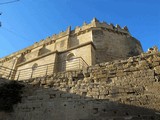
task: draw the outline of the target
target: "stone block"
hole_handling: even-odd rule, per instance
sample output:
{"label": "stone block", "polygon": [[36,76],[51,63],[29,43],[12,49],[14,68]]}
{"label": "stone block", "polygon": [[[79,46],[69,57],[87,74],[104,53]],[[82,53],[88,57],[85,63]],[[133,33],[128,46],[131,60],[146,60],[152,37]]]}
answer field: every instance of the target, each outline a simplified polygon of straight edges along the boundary
{"label": "stone block", "polygon": [[154,68],[156,74],[160,74],[160,66],[157,66],[155,67]]}
{"label": "stone block", "polygon": [[27,100],[32,101],[37,100],[37,97],[35,96],[29,96],[28,95]]}
{"label": "stone block", "polygon": [[153,62],[152,65],[153,66],[159,66],[160,64],[158,60],[157,62]]}

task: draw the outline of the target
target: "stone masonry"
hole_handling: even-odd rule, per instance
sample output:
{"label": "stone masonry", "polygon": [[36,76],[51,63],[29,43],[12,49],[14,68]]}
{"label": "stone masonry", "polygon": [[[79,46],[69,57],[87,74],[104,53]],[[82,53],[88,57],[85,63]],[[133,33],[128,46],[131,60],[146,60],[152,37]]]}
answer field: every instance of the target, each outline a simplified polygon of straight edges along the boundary
{"label": "stone masonry", "polygon": [[[41,66],[47,64],[55,64],[48,69],[53,72],[59,72],[73,70],[81,69],[85,67],[84,62],[90,66],[100,63],[114,60],[118,59],[122,59],[138,55],[143,52],[140,42],[138,40],[131,36],[127,27],[126,26],[122,28],[118,25],[114,26],[113,24],[108,24],[105,22],[101,22],[94,18],[89,24],[85,23],[81,27],[77,27],[73,30],[71,30],[71,27],[68,27],[66,31],[63,31],[58,34],[54,34],[53,36],[48,37],[44,40],[42,40],[22,50],[16,52],[5,57],[0,59],[0,66],[15,70],[9,79],[16,79],[19,75],[21,70],[32,68],[36,66]],[[69,66],[74,63],[70,59],[75,59],[76,66]],[[22,73],[20,79],[26,79]],[[27,72],[31,77],[32,70]],[[41,74],[38,74],[34,77],[41,76]],[[82,62],[78,62],[79,60],[84,61]]]}
{"label": "stone masonry", "polygon": [[25,85],[24,91],[22,97],[22,101],[14,106],[14,111],[10,113],[5,113],[4,111],[0,111],[0,120],[160,120],[160,96],[159,92],[160,88],[160,54],[156,47],[152,48],[151,47],[147,53],[143,53],[143,51],[140,42],[132,36],[126,26],[122,28],[118,25],[108,24],[104,22],[100,22],[95,18],[88,24],[84,23],[82,27],[77,27],[72,31],[70,26],[66,30],[38,42],[37,42],[31,46],[19,51],[0,59],[0,84],[5,82],[4,78],[17,80]]}
{"label": "stone masonry", "polygon": [[31,79],[24,81],[26,85],[23,96],[22,102],[16,105],[14,111],[11,116],[15,120],[160,120],[160,96],[159,92],[160,88],[160,52],[152,52],[150,53],[142,53],[141,55],[132,57],[122,60],[117,60],[110,62],[100,63],[83,70],[68,72],[63,72],[42,77]]}

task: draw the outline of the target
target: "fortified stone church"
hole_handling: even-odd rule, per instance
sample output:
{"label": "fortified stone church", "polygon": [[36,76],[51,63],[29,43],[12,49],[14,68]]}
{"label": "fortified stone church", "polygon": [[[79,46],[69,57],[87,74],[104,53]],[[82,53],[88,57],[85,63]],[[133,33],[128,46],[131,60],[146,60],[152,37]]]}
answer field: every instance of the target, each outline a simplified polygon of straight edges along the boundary
{"label": "fortified stone church", "polygon": [[[95,17],[89,24],[85,23],[83,25],[72,30],[69,26],[66,31],[54,35],[35,43],[31,46],[0,59],[0,87],[13,80],[24,85],[21,101],[13,105],[13,111],[9,112],[3,111],[1,108],[8,107],[5,103],[6,101],[10,100],[9,103],[16,99],[7,99],[9,96],[5,98],[0,96],[0,120],[160,120],[160,53],[157,47],[150,48],[147,53],[143,53],[143,51],[140,42],[132,36],[126,26],[122,28],[118,25],[108,24],[105,22],[99,22]],[[9,89],[10,96],[16,95],[13,91],[13,89]],[[3,91],[0,88],[0,95]]]}
{"label": "fortified stone church", "polygon": [[56,34],[38,42],[37,42],[31,46],[19,51],[0,59],[0,65],[7,68],[14,70],[14,72],[10,75],[12,79],[25,79],[47,75],[54,73],[65,71],[81,69],[100,63],[114,60],[127,58],[133,56],[139,55],[143,51],[140,43],[138,40],[131,36],[127,27],[122,28],[118,25],[114,26],[113,24],[108,24],[105,22],[100,22],[95,18],[88,24],[84,23],[82,27],[77,27],[73,30],[71,30],[71,27],[68,27],[66,31]]}

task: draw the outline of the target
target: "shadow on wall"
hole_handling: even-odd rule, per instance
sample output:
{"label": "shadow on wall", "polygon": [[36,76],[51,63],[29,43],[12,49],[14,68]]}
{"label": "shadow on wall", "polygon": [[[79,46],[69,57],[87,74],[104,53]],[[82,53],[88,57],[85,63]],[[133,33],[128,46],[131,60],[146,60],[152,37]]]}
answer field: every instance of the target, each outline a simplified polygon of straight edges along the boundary
{"label": "shadow on wall", "polygon": [[[159,53],[148,53],[141,56],[129,58],[128,60],[116,61],[113,63],[103,63],[87,68],[89,69],[84,70],[65,72],[54,74],[47,76],[37,78],[29,79],[24,82],[25,86],[22,102],[16,105],[13,113],[12,114],[12,120],[78,120],[160,120],[160,97],[158,92],[160,89],[160,63],[159,65],[160,58]],[[1,120],[10,120],[4,118]]]}
{"label": "shadow on wall", "polygon": [[21,102],[22,95],[21,97],[23,87],[25,87],[24,85],[19,83],[20,82],[8,80],[3,78],[0,78],[0,97],[1,95],[0,100],[0,120],[4,120],[10,117],[10,113],[13,112],[13,106],[18,103]]}
{"label": "shadow on wall", "polygon": [[[124,104],[117,101],[111,101],[115,99],[113,98],[119,97],[116,95],[108,96],[111,98],[105,99],[95,99],[90,97],[86,97],[87,93],[84,87],[84,92],[79,93],[79,95],[74,93],[71,93],[72,89],[68,86],[69,87],[65,87],[65,85],[61,85],[64,86],[64,87],[63,91],[57,90],[59,89],[55,87],[50,84],[46,84],[45,79],[44,81],[42,77],[41,81],[37,81],[31,80],[29,81],[35,84],[34,85],[30,85],[25,83],[26,86],[24,95],[23,96],[22,102],[15,106],[15,110],[13,114],[12,119],[19,120],[159,120],[160,118],[159,111],[154,110],[136,106]],[[96,93],[95,91],[95,95],[96,97]],[[2,120],[6,120],[8,119],[4,119]],[[81,89],[83,88],[78,88]],[[127,97],[130,95],[126,96]]]}

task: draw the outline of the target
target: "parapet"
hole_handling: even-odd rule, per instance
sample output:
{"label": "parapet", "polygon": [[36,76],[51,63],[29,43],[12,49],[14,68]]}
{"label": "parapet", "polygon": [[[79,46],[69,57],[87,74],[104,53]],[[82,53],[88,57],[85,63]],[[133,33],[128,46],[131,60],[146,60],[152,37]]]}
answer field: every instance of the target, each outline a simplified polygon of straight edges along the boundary
{"label": "parapet", "polygon": [[97,19],[95,18],[94,17],[88,25],[85,21],[81,27],[79,26],[76,27],[75,30],[72,30],[72,34],[78,34],[76,33],[81,32],[91,28],[97,27],[98,28],[102,28],[110,31],[123,33],[126,34],[130,35],[129,31],[127,27],[128,26],[124,26],[123,28],[118,25],[118,23],[115,27],[112,23],[109,24],[105,22],[101,22]]}
{"label": "parapet", "polygon": [[17,52],[13,53],[12,54],[0,59],[0,63],[5,60],[11,59],[16,56],[24,53],[24,54],[29,52],[33,49],[41,46],[51,44],[55,42],[57,40],[63,37],[67,36],[69,37],[71,35],[79,35],[79,34],[87,32],[93,28],[100,28],[104,30],[107,30],[111,32],[116,32],[127,35],[130,35],[129,31],[127,27],[128,26],[124,26],[123,28],[118,25],[118,23],[115,27],[112,23],[110,24],[109,24],[105,22],[101,22],[97,19],[95,18],[94,17],[88,25],[85,21],[81,27],[79,26],[78,26],[73,30],[71,30],[71,26],[70,26],[64,31],[59,32],[61,33],[55,34],[53,35],[48,37],[45,39],[40,40],[39,42],[35,42],[33,45],[26,48]]}
{"label": "parapet", "polygon": [[53,43],[58,39],[63,37],[69,35],[71,30],[71,26],[70,26],[65,30],[67,31],[62,31],[58,34],[54,34],[53,36],[50,36],[45,39],[40,40],[39,42],[36,42],[32,45],[17,52],[15,52],[3,58],[0,58],[0,63],[7,60],[11,59],[16,56],[20,54],[24,54],[27,53],[33,49],[44,45]]}
{"label": "parapet", "polygon": [[115,26],[111,23],[109,24],[105,22],[99,22],[99,19],[98,21],[95,17],[91,22],[91,24],[95,27],[100,27],[105,28],[109,30],[115,31],[128,34],[130,35],[129,31],[127,27],[128,26],[124,26],[122,29],[120,26],[121,25],[116,24],[116,26]]}

